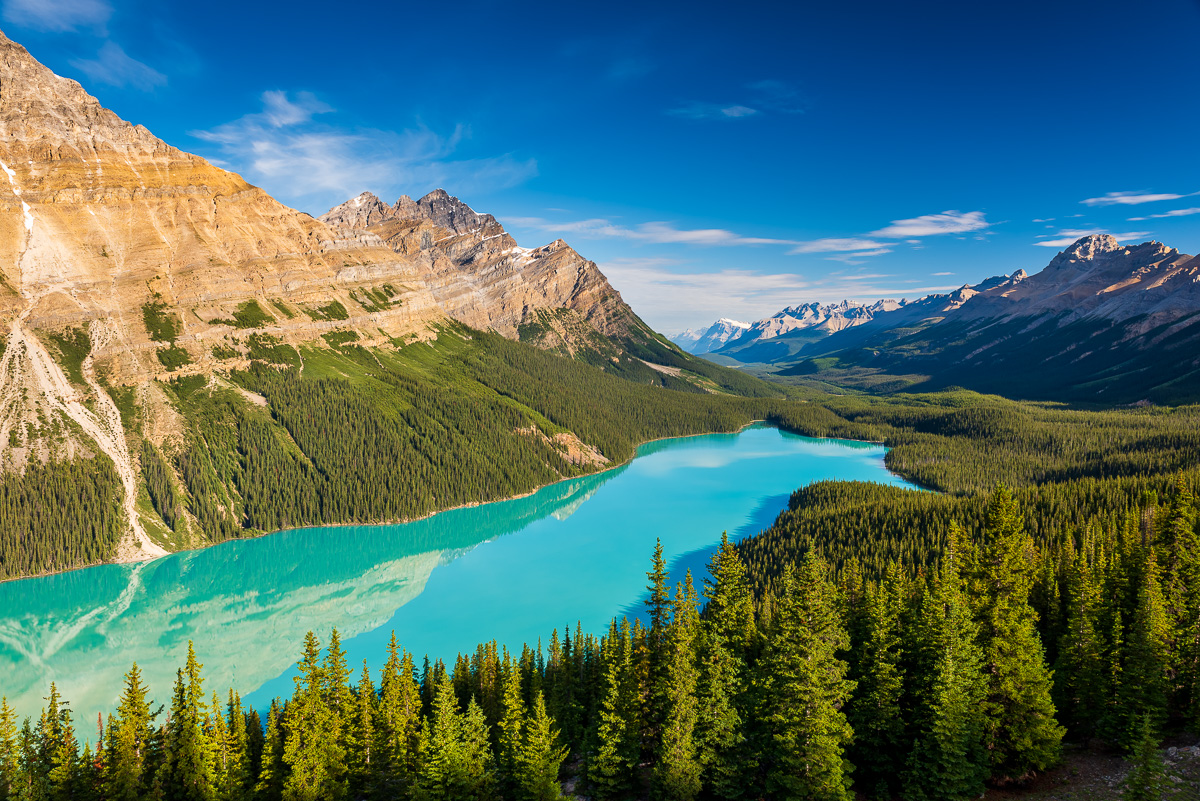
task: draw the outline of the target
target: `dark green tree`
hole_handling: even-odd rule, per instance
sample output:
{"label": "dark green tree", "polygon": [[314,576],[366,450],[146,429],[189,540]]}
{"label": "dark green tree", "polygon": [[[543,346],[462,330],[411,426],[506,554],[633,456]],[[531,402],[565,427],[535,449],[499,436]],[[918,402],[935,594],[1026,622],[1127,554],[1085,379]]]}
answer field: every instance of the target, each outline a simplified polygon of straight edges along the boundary
{"label": "dark green tree", "polygon": [[569,749],[559,743],[559,734],[547,712],[543,695],[540,691],[535,694],[531,712],[525,722],[522,740],[517,760],[518,777],[516,797],[522,801],[556,801],[563,796],[558,776]]}
{"label": "dark green tree", "polygon": [[835,592],[826,577],[826,566],[810,550],[794,573],[786,575],[774,607],[772,626],[761,666],[762,698],[761,720],[766,734],[766,789],[771,798],[820,801],[851,799],[849,768],[844,752],[853,735],[842,709],[855,685],[846,678],[848,666],[837,654],[850,645],[835,605]]}
{"label": "dark green tree", "polygon": [[1155,732],[1156,726],[1149,713],[1141,716],[1132,750],[1132,766],[1124,785],[1122,795],[1123,801],[1161,801],[1168,786],[1164,763],[1158,748],[1158,740]]}
{"label": "dark green tree", "polygon": [[666,635],[665,650],[665,707],[660,739],[653,768],[653,788],[655,797],[669,801],[692,801],[700,795],[702,770],[696,735],[699,714],[697,698],[698,674],[696,646],[700,626],[697,600],[689,570],[683,585],[678,589],[673,606],[673,619]]}
{"label": "dark green tree", "polygon": [[209,756],[209,746],[204,730],[206,708],[202,687],[201,664],[196,660],[193,644],[189,640],[187,661],[184,669],[178,670],[166,730],[165,759],[161,784],[168,801],[210,801],[215,796],[212,766]]}
{"label": "dark green tree", "polygon": [[985,739],[995,775],[1017,780],[1057,762],[1064,730],[1058,725],[1051,696],[1051,678],[1037,630],[1036,615],[1029,602],[1033,566],[1038,563],[1015,500],[1003,486],[994,495],[988,507],[985,524],[985,541],[980,562],[978,578],[981,594],[977,616],[980,626],[980,641],[984,656],[984,672],[989,680],[984,706],[987,716]]}
{"label": "dark green tree", "polygon": [[295,679],[296,689],[284,720],[285,730],[283,759],[288,769],[283,788],[283,801],[328,801],[342,798],[345,793],[345,753],[340,739],[341,727],[330,700],[337,697],[337,678],[330,685],[329,660],[322,661],[320,643],[311,631],[305,635],[303,654],[298,664],[299,674]]}

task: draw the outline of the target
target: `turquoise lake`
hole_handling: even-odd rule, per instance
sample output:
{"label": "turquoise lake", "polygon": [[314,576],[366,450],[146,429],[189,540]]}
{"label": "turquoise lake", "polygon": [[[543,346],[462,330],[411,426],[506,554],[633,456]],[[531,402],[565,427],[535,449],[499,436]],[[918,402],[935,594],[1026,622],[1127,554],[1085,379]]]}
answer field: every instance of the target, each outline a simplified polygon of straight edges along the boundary
{"label": "turquoise lake", "polygon": [[665,440],[643,445],[631,463],[601,474],[557,483],[523,498],[453,510],[407,524],[294,530],[173,555],[138,565],[109,565],[0,584],[0,691],[21,714],[36,717],[53,679],[73,708],[81,738],[94,738],[88,722],[113,707],[129,664],[136,659],[155,698],[165,702],[190,638],[204,667],[206,692],[236,688],[248,703],[263,708],[275,694],[291,694],[295,663],[305,631],[314,630],[324,643],[332,626],[339,628],[352,668],[367,660],[376,676],[391,631],[413,654],[448,660],[492,637],[513,650],[581,621],[586,631],[601,633],[613,616],[638,613],[655,538],[660,538],[676,579],[690,566],[699,586],[708,557],[724,530],[736,539],[769,527],[797,487],[828,478],[907,485],[883,467],[884,448],[870,444],[805,438],[757,424],[738,433]]}

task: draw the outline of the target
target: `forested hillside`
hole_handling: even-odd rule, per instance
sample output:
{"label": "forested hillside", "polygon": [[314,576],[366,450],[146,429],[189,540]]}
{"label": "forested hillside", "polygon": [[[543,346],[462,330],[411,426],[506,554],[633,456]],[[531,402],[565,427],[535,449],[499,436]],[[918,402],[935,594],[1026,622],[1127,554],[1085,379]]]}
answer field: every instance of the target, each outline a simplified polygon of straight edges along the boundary
{"label": "forested hillside", "polygon": [[[207,694],[198,657],[190,651],[174,685],[166,718],[132,666],[117,711],[92,734],[51,685],[42,717],[19,726],[14,710],[0,704],[0,798],[386,799],[556,799],[563,779],[592,799],[726,799],[975,798],[991,783],[1020,783],[1058,763],[1065,744],[1101,740],[1132,755],[1127,798],[1159,798],[1167,780],[1155,747],[1163,731],[1200,725],[1200,554],[1193,492],[1182,477],[1161,501],[1149,493],[1111,529],[1080,529],[1059,546],[1039,546],[1025,528],[1021,505],[1004,489],[990,497],[976,536],[951,519],[938,563],[917,571],[891,562],[877,578],[867,578],[851,555],[836,574],[811,547],[770,588],[757,594],[735,546],[723,542],[699,591],[690,577],[672,593],[659,547],[648,575],[647,624],[614,621],[603,636],[566,629],[517,655],[487,642],[449,665],[409,655],[393,638],[381,676],[348,666],[335,629],[325,651],[311,631],[302,646],[294,695],[273,701],[265,723],[232,692]],[[1047,576],[1054,584],[1060,620],[1046,614]]]}

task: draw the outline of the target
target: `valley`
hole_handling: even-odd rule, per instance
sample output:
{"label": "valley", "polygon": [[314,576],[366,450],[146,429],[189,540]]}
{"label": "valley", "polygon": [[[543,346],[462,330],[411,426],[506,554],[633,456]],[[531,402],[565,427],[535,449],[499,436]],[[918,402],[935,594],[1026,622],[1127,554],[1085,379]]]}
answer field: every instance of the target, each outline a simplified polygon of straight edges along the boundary
{"label": "valley", "polygon": [[[747,233],[548,206],[509,216],[481,212],[430,179],[538,168],[510,156],[449,161],[471,126],[430,145],[445,171],[407,173],[410,148],[389,135],[387,154],[425,195],[360,191],[362,171],[320,189],[346,199],[318,215],[296,210],[222,165],[181,150],[115,113],[2,33],[0,40],[0,346],[0,801],[292,801],[865,799],[941,801],[1104,794],[1159,801],[1193,790],[1200,714],[1200,258],[1119,228],[1061,228],[1039,216],[1032,246],[1061,248],[1043,269],[1033,262],[949,291],[928,281],[957,273],[922,265],[918,298],[826,301],[781,296],[818,285],[807,278],[735,269],[733,258],[706,272],[654,246],[762,249],[825,260],[831,286],[881,286],[862,260],[923,252],[927,238],[951,234],[963,249],[993,234],[984,211],[946,211],[809,239],[759,226]],[[365,127],[339,140],[316,119],[335,111],[310,92],[265,91],[263,113],[193,135],[223,155],[253,149],[252,169],[288,163],[280,153],[301,140],[329,145],[297,168],[318,184],[347,145],[377,136]],[[726,317],[668,340],[614,286],[667,289],[669,315],[701,288],[736,315],[770,290],[778,312],[754,321]],[[756,80],[757,106],[689,104],[664,114],[675,125],[800,114],[775,81]],[[1180,200],[1188,193],[1112,193],[1075,201],[1088,209]],[[594,262],[561,237],[578,235],[601,253]],[[1128,222],[1188,216],[1197,208],[1128,218]]]}

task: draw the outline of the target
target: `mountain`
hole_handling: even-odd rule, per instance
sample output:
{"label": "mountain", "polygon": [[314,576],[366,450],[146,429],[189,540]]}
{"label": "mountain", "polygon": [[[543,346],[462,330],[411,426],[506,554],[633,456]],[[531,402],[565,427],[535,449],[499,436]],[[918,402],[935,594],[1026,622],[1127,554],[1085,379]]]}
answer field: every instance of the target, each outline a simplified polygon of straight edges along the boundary
{"label": "mountain", "polygon": [[877,317],[867,326],[833,335],[802,350],[799,358],[779,371],[781,375],[815,376],[856,386],[934,388],[954,385],[1021,398],[1107,403],[1195,401],[1200,392],[1200,260],[1155,241],[1126,247],[1107,234],[1080,238],[1033,276],[1020,270],[944,296],[934,296]]}
{"label": "mountain", "polygon": [[721,318],[706,329],[700,332],[694,332],[690,329],[681,333],[671,340],[687,351],[694,354],[704,354],[717,350],[727,343],[740,337],[750,328],[751,324],[726,318]]}
{"label": "mountain", "polygon": [[240,177],[174,147],[105,108],[76,82],[56,75],[0,33],[0,366],[0,580],[109,560],[131,561],[283,528],[333,523],[405,520],[461,504],[504,498],[629,459],[640,440],[738,427],[754,415],[723,396],[730,393],[778,397],[780,392],[755,379],[690,357],[644,325],[596,267],[560,240],[532,249],[520,248],[499,223],[440,190],[388,206],[365,194],[317,218],[287,207]]}
{"label": "mountain", "polygon": [[610,338],[646,340],[654,335],[636,316],[592,261],[586,260],[561,239],[534,249],[521,248],[491,214],[478,214],[457,198],[438,188],[415,202],[406,194],[390,207],[368,191],[330,210],[319,218],[345,238],[385,245],[400,257],[417,262],[423,280],[436,305],[451,317],[473,327],[533,341],[540,346],[571,352],[592,345],[594,331]]}
{"label": "mountain", "polygon": [[818,341],[833,333],[869,322],[878,314],[897,309],[904,305],[905,301],[881,300],[868,304],[843,299],[841,303],[824,305],[815,302],[788,307],[773,315],[745,326],[739,336],[729,337],[717,347],[706,350],[695,349],[691,352],[705,354],[723,363],[772,363],[794,355],[805,344]]}

